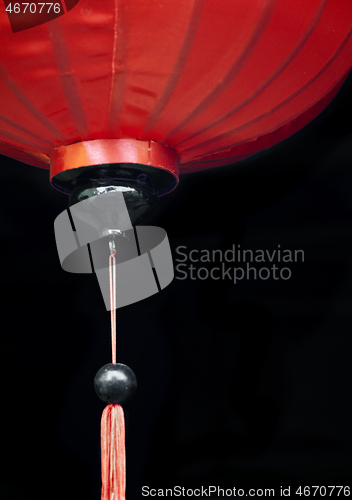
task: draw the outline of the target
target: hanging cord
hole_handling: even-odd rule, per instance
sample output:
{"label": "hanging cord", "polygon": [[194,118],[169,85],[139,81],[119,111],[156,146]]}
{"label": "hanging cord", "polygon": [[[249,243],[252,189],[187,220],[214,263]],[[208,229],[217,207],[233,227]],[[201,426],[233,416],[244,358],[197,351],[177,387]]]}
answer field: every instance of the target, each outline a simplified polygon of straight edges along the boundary
{"label": "hanging cord", "polygon": [[[104,409],[101,420],[101,469],[102,479],[101,500],[125,500],[126,478],[125,436],[125,430],[124,413],[122,407],[118,404],[108,404]],[[110,290],[111,318],[111,334],[112,356],[112,363],[116,365],[116,261],[115,257],[116,251],[114,242],[110,242],[109,272]]]}
{"label": "hanging cord", "polygon": [[112,363],[116,363],[116,261],[115,257],[116,251],[114,241],[110,246],[110,251],[111,253],[109,257],[109,271],[110,293],[111,315],[111,335],[112,357]]}

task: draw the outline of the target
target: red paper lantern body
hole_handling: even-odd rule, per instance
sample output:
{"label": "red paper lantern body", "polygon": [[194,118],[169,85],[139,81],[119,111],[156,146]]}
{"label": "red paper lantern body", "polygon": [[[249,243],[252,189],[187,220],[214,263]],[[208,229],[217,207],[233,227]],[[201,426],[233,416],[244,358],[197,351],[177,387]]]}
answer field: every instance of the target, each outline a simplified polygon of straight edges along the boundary
{"label": "red paper lantern body", "polygon": [[[321,112],[337,92],[352,66],[352,0],[177,0],[104,0],[80,0],[79,4],[59,19],[13,34],[2,1],[0,5],[0,153],[39,167],[51,168],[51,179],[59,172],[88,165],[112,161],[141,162],[140,151],[145,164],[169,171],[177,178],[177,166],[182,173],[233,163],[284,139],[300,129]],[[62,147],[75,145],[74,154]],[[124,144],[129,152],[124,161]]]}

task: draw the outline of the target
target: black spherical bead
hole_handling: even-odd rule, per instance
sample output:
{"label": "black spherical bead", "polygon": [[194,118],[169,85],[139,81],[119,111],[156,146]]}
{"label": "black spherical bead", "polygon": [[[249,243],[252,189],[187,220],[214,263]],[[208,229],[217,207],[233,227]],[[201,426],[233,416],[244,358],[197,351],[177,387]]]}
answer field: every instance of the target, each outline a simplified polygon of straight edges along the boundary
{"label": "black spherical bead", "polygon": [[97,373],[94,379],[94,384],[95,390],[100,399],[109,404],[122,404],[131,398],[134,394],[137,388],[137,380],[133,371],[126,365],[118,363],[110,363],[103,366]]}

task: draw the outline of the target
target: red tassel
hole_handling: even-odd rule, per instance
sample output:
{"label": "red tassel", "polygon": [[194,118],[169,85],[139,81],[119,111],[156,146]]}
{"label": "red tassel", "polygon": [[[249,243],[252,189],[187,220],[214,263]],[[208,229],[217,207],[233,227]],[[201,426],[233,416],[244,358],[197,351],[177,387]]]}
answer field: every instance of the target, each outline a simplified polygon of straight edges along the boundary
{"label": "red tassel", "polygon": [[101,422],[101,452],[102,474],[102,481],[101,500],[125,500],[126,478],[125,440],[125,430],[124,413],[122,407],[116,404],[109,404],[103,411]]}

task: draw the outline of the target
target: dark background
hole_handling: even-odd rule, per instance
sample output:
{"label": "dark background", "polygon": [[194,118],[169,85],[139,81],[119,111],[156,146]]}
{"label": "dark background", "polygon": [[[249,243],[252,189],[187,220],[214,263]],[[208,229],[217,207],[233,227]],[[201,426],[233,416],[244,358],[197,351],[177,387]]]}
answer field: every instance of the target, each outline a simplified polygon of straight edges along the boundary
{"label": "dark background", "polygon": [[[118,361],[127,364],[136,372],[139,388],[133,400],[125,405],[127,432],[127,500],[140,500],[142,485],[160,487],[213,485],[248,488],[311,485],[351,485],[352,414],[351,410],[352,228],[352,79],[351,75],[335,99],[317,119],[292,137],[274,147],[235,165],[182,176],[177,190],[161,199],[161,211],[154,223],[167,231],[174,257],[179,244],[191,249],[229,249],[235,244],[247,249],[303,249],[306,261],[289,265],[293,276],[288,280],[243,280],[235,285],[229,280],[174,280],[163,292],[117,311]],[[61,269],[54,238],[54,220],[67,206],[67,198],[49,185],[49,172],[1,156],[0,180],[1,200],[0,216],[2,305],[1,355],[1,500],[29,499],[44,500],[98,500],[100,496],[100,420],[104,405],[94,393],[93,378],[100,367],[111,361],[110,334],[110,313],[106,311],[95,275],[68,274]]]}

